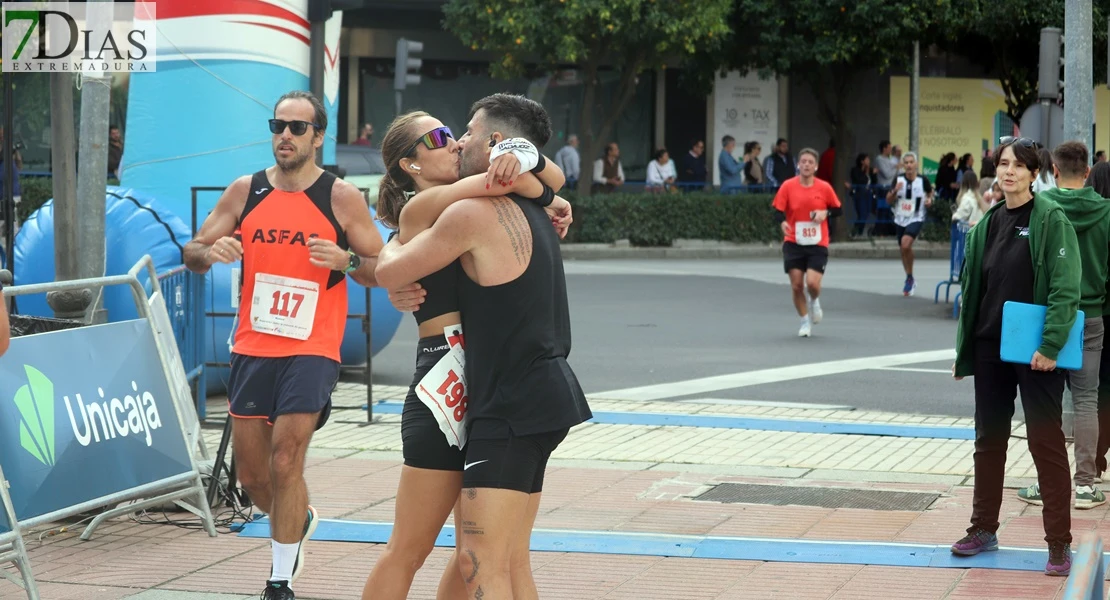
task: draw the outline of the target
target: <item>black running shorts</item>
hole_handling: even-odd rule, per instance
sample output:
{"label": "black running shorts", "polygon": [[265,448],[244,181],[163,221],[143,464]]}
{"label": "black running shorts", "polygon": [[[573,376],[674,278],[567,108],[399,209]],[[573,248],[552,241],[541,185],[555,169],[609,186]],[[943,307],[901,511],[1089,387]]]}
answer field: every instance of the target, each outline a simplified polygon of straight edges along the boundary
{"label": "black running shorts", "polygon": [[828,261],[828,248],[819,245],[807,246],[802,246],[792,242],[783,242],[784,271],[788,273],[792,270],[799,270],[803,271],[812,270],[824,274]]}
{"label": "black running shorts", "polygon": [[497,439],[469,439],[466,448],[463,481],[463,488],[488,488],[514,490],[530,494],[542,492],[545,471],[550,455],[567,436],[569,428],[556,431],[524,436],[513,436]]}
{"label": "black running shorts", "polygon": [[449,345],[444,335],[421,338],[418,343],[415,375],[404,404],[401,429],[403,448],[404,464],[413,468],[455,471],[463,471],[464,451],[449,444],[431,411],[417,396],[415,390],[418,383],[435,365],[441,358],[448,354]]}
{"label": "black running shorts", "polygon": [[896,240],[900,243],[903,236],[908,236],[915,239],[919,236],[924,224],[924,222],[917,222],[911,223],[905,227],[896,225]]}
{"label": "black running shorts", "polygon": [[307,355],[287,357],[255,357],[232,353],[230,374],[228,383],[229,411],[232,416],[240,418],[265,418],[271,426],[280,415],[295,413],[320,413],[316,429],[322,428],[329,418],[331,409],[331,395],[340,375],[340,363],[326,357]]}

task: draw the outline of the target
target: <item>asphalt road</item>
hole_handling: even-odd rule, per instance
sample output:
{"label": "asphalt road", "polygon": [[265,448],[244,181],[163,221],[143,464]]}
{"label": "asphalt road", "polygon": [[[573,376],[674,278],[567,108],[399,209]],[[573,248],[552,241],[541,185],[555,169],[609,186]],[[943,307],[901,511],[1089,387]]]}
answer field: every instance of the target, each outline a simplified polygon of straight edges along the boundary
{"label": "asphalt road", "polygon": [[[573,327],[573,346],[570,362],[587,393],[639,399],[682,400],[711,398],[725,402],[739,400],[829,404],[912,413],[970,416],[974,413],[971,381],[954,382],[947,373],[956,330],[949,303],[933,304],[935,283],[947,278],[948,261],[919,261],[914,272],[919,283],[916,297],[902,297],[902,269],[896,260],[832,260],[821,299],[825,317],[810,339],[796,338],[799,322],[791,304],[786,277],[778,260],[739,260],[567,261],[566,268]],[[416,325],[410,315],[405,318],[393,342],[374,359],[374,382],[401,385],[410,384],[415,356]],[[724,381],[690,382],[701,378],[727,376]]]}

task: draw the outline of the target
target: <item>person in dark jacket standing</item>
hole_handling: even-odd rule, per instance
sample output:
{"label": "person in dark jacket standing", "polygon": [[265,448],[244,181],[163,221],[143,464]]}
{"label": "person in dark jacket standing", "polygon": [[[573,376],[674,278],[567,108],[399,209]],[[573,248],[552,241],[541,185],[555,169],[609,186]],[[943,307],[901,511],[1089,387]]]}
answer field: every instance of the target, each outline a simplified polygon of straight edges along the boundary
{"label": "person in dark jacket standing", "polygon": [[689,185],[683,186],[685,191],[694,191],[702,188],[707,180],[707,168],[704,156],[705,142],[699,139],[694,141],[689,151],[681,160],[681,170],[678,175],[678,180],[683,183]]}
{"label": "person in dark jacket standing", "polygon": [[[1070,372],[1069,381],[1072,392],[1075,415],[1074,438],[1075,469],[1074,482],[1076,487],[1075,504],[1076,509],[1090,509],[1106,503],[1106,495],[1095,485],[1096,471],[1096,451],[1100,428],[1097,415],[1101,357],[1104,345],[1103,306],[1105,302],[1110,256],[1110,203],[1091,187],[1085,187],[1084,182],[1090,172],[1088,149],[1081,141],[1067,141],[1053,151],[1055,187],[1042,191],[1039,195],[1060,205],[1075,229],[1081,251],[1082,275],[1080,308],[1085,315],[1082,368]],[[1017,492],[1020,499],[1034,505],[1043,505],[1038,483]]]}
{"label": "person in dark jacket standing", "polygon": [[[965,265],[961,279],[964,300],[957,331],[957,354],[952,375],[958,380],[974,375],[976,429],[973,509],[967,535],[950,547],[953,554],[968,556],[998,549],[997,533],[1014,402],[1019,390],[1026,421],[1027,437],[1044,500],[1043,521],[1050,555],[1045,570],[1046,575],[1067,576],[1071,566],[1070,498],[1071,494],[1069,463],[1062,427],[1062,399],[1066,375],[1056,369],[1056,360],[1076,320],[1081,294],[1081,261],[1075,231],[1059,204],[1033,194],[1031,187],[1041,165],[1031,138],[1002,137],[994,157],[1005,200],[992,207],[968,234]],[[1000,357],[1003,306],[1007,300],[1047,306],[1043,342],[1028,366],[1003,362]]]}

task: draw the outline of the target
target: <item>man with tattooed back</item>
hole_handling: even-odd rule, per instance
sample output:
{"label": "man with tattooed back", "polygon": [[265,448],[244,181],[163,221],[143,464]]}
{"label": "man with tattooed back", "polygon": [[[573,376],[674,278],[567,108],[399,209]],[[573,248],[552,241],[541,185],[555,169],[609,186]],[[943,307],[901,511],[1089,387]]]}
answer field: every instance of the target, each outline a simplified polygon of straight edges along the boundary
{"label": "man with tattooed back", "polygon": [[[471,599],[536,598],[536,589],[514,589],[509,567],[513,535],[522,528],[531,531],[538,510],[547,460],[572,427],[593,417],[582,390],[567,361],[571,345],[569,309],[558,235],[543,207],[534,201],[511,195],[507,197],[468,199],[450,205],[432,227],[402,246],[393,239],[379,255],[376,277],[380,286],[395,290],[443,268],[459,257],[466,276],[459,281],[459,297],[465,341],[469,426],[460,510],[460,567]],[[461,177],[487,172],[491,152],[515,138],[526,138],[541,149],[551,136],[550,119],[541,105],[518,95],[496,94],[474,103],[466,134],[461,139]]]}

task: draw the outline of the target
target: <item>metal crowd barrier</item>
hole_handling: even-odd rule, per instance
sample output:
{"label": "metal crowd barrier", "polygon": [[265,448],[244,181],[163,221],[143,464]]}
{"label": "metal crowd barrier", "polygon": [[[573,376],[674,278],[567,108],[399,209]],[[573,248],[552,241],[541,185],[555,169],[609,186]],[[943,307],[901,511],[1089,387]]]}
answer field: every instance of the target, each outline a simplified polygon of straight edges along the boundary
{"label": "metal crowd barrier", "polygon": [[936,287],[934,299],[934,304],[939,303],[939,293],[942,286],[946,288],[946,294],[945,303],[949,301],[950,290],[953,285],[959,286],[965,257],[966,241],[967,234],[970,229],[970,224],[966,221],[961,221],[952,222],[951,230],[950,257],[950,269],[948,279],[939,282]]}
{"label": "metal crowd barrier", "polygon": [[9,352],[0,359],[0,387],[13,388],[26,381],[13,395],[17,401],[0,405],[0,462],[5,468],[0,493],[5,508],[0,521],[0,561],[13,562],[24,571],[25,589],[31,600],[37,599],[20,532],[104,507],[79,536],[86,541],[105,520],[171,502],[200,517],[209,536],[217,536],[196,457],[206,453],[166,305],[159,285],[148,295],[138,276],[145,270],[151,283],[159,279],[149,254],[123,275],[11,287],[4,290],[5,297],[120,285],[129,286],[139,314],[137,319],[13,338]]}
{"label": "metal crowd barrier", "polygon": [[19,579],[11,575],[6,568],[0,568],[0,575],[23,587],[30,600],[39,600],[39,595],[24,540],[21,532],[22,528],[18,521],[8,490],[9,484],[0,465],[0,500],[3,509],[0,513],[0,566],[11,562],[21,574]]}
{"label": "metal crowd barrier", "polygon": [[191,272],[184,265],[158,275],[162,295],[168,311],[171,326],[198,416],[204,418],[206,403],[206,380],[204,354],[207,330],[204,325],[205,311],[205,276]]}
{"label": "metal crowd barrier", "polygon": [[1067,584],[1061,600],[1104,600],[1105,560],[1103,552],[1103,543],[1098,533],[1084,533],[1080,538],[1080,543],[1073,556],[1073,561]]}

